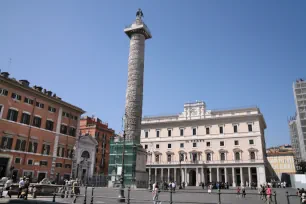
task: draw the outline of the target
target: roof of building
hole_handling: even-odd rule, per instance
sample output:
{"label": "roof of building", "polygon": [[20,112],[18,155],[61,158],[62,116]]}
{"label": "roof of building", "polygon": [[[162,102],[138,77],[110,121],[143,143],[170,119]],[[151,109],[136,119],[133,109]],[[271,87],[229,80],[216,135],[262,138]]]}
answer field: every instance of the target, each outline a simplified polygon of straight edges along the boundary
{"label": "roof of building", "polygon": [[18,81],[14,78],[10,78],[8,72],[1,72],[0,75],[0,81],[6,82],[7,83],[11,85],[32,93],[46,99],[51,101],[62,105],[72,109],[82,114],[86,112],[82,109],[76,106],[64,101],[54,93],[53,94],[51,90],[48,91],[42,87],[40,86],[36,86],[30,87],[30,82],[26,80],[20,80]]}

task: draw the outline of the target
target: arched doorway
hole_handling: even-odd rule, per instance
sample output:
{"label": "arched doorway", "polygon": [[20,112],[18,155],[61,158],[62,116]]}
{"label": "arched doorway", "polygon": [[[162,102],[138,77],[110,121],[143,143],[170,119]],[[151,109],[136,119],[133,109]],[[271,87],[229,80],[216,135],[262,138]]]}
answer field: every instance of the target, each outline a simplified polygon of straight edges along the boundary
{"label": "arched doorway", "polygon": [[192,186],[196,186],[196,171],[194,170],[190,170],[189,173],[189,184],[187,185]]}

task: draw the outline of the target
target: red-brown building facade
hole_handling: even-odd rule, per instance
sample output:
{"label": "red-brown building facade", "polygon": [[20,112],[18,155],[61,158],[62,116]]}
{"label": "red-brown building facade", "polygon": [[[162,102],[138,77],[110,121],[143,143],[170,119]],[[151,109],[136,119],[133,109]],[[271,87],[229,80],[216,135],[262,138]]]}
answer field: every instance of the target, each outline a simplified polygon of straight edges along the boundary
{"label": "red-brown building facade", "polygon": [[96,159],[95,163],[94,174],[101,174],[108,175],[109,156],[110,142],[110,138],[114,136],[114,130],[108,127],[108,124],[103,122],[98,118],[94,117],[89,117],[87,116],[80,119],[80,128],[81,134],[88,134],[95,138],[97,140],[98,144],[97,148],[96,149]]}
{"label": "red-brown building facade", "polygon": [[28,80],[22,80],[18,81],[9,77],[8,73],[2,72],[0,76],[0,171],[0,177],[12,174],[18,177],[23,176],[27,176],[31,177],[32,181],[41,180],[45,178],[59,182],[60,180],[71,177],[72,165],[74,147],[79,133],[79,123],[80,117],[84,112],[82,109],[63,101],[50,91],[38,86],[30,87]]}

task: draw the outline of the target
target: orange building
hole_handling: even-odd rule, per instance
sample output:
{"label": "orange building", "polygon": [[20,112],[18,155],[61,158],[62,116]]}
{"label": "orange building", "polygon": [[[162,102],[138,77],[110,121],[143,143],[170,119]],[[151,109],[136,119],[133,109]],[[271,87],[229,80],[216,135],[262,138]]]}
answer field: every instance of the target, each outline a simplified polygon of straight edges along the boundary
{"label": "orange building", "polygon": [[0,76],[0,171],[0,177],[5,176],[14,175],[15,177],[28,176],[35,182],[47,178],[58,182],[63,179],[70,177],[72,165],[74,147],[79,131],[79,121],[80,117],[84,112],[82,109],[63,101],[50,91],[38,86],[30,87],[27,80],[17,80],[9,77],[8,72],[2,72]]}
{"label": "orange building", "polygon": [[101,121],[99,118],[91,117],[86,116],[86,117],[80,119],[80,128],[81,134],[88,134],[95,138],[97,140],[98,144],[96,151],[96,160],[95,165],[94,174],[102,174],[107,175],[108,173],[109,158],[110,138],[114,136],[114,130],[108,127],[108,124]]}

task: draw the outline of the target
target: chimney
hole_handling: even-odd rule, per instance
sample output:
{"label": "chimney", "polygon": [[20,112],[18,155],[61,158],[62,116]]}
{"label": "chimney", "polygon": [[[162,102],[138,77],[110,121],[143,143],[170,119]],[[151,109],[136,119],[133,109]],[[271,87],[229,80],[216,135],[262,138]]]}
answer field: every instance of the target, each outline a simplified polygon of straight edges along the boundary
{"label": "chimney", "polygon": [[30,83],[29,81],[25,80],[19,80],[19,82],[23,85],[28,87]]}
{"label": "chimney", "polygon": [[7,72],[2,72],[1,75],[2,76],[6,78],[8,78],[9,77],[9,73]]}
{"label": "chimney", "polygon": [[43,88],[39,86],[34,86],[34,89],[41,92]]}
{"label": "chimney", "polygon": [[53,96],[54,97],[56,98],[56,96],[57,98],[56,93],[54,93]]}
{"label": "chimney", "polygon": [[47,94],[47,90],[45,89],[43,89],[43,93],[46,94]]}

